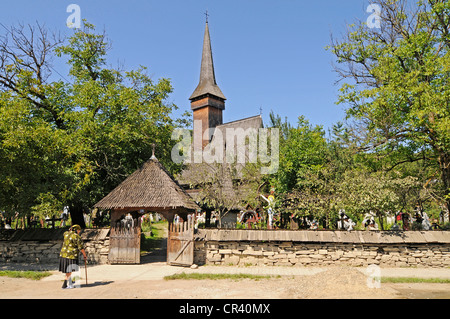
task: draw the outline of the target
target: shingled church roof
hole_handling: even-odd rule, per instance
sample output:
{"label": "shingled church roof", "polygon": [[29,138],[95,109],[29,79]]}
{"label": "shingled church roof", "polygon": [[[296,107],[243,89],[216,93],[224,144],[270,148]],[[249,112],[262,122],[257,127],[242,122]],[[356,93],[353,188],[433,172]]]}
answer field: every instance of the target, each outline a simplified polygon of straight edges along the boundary
{"label": "shingled church roof", "polygon": [[221,130],[224,135],[226,131],[228,129],[241,129],[245,131],[245,130],[250,129],[257,129],[262,128],[264,127],[263,122],[261,115],[256,115],[258,116],[254,116],[242,119],[229,122],[216,126],[215,130],[214,132],[218,130]]}

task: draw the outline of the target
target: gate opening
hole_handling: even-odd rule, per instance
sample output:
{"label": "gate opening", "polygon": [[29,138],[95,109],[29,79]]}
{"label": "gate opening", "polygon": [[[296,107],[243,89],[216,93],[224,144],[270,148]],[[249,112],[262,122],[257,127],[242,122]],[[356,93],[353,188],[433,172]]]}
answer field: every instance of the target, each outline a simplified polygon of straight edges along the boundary
{"label": "gate opening", "polygon": [[189,266],[193,265],[194,255],[194,228],[195,222],[191,215],[185,215],[185,219],[179,218],[175,218],[169,215],[166,223],[161,225],[166,229],[160,229],[163,233],[163,235],[149,243],[141,228],[142,224],[142,215],[138,214],[128,213],[117,217],[111,222],[110,241],[110,249],[108,259],[111,264],[135,264],[159,262],[165,262],[170,265],[179,266]]}

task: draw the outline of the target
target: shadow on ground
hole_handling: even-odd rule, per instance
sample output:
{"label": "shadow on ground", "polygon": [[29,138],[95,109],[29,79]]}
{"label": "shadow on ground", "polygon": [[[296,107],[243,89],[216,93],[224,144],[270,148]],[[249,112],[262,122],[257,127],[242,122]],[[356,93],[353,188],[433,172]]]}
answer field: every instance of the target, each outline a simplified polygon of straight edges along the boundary
{"label": "shadow on ground", "polygon": [[162,238],[155,241],[155,248],[153,248],[147,252],[142,255],[141,256],[140,263],[142,264],[146,264],[160,262],[166,262],[167,260],[167,238]]}
{"label": "shadow on ground", "polygon": [[97,282],[85,284],[81,284],[81,287],[93,287],[109,285],[110,284],[115,282],[113,281],[99,281]]}

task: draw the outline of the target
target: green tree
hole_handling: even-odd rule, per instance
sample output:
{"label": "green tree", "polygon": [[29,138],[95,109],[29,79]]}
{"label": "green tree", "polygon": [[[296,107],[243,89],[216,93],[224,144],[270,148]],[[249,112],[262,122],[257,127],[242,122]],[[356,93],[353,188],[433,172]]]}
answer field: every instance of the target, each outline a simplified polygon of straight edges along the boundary
{"label": "green tree", "polygon": [[330,157],[332,153],[325,136],[324,130],[319,126],[314,127],[302,116],[298,117],[297,127],[288,124],[287,119],[283,122],[280,116],[272,113],[270,126],[280,128],[280,161],[278,173],[266,177],[268,183],[275,188],[279,202],[279,212],[285,213],[284,220],[288,215],[296,217],[312,217],[325,220],[325,224],[329,223],[331,213],[334,209],[334,196],[333,165]]}
{"label": "green tree", "polygon": [[355,218],[362,220],[366,214],[373,213],[377,217],[382,229],[384,229],[384,225],[383,221],[388,213],[395,213],[401,210],[407,205],[413,206],[412,203],[404,203],[410,193],[417,187],[417,178],[411,177],[407,177],[403,178],[389,175],[382,172],[371,172],[361,169],[354,169],[346,171],[337,188],[339,206]]}
{"label": "green tree", "polygon": [[[172,128],[179,126],[185,119],[173,119],[172,111],[177,107],[167,101],[173,87],[168,79],[161,79],[155,82],[146,73],[145,66],[131,72],[107,67],[107,55],[110,45],[105,34],[96,34],[94,26],[85,21],[82,28],[75,31],[67,41],[50,35],[43,26],[11,27],[0,41],[0,210],[26,214],[43,212],[57,214],[55,206],[69,205],[74,223],[84,224],[81,212],[100,199],[151,156],[152,143],[158,144],[156,156],[173,174],[181,168],[170,160],[170,150],[174,143],[171,139]],[[52,59],[66,58],[70,69],[68,76],[71,80],[59,79],[51,63]]]}
{"label": "green tree", "polygon": [[268,177],[272,185],[276,188],[278,192],[284,193],[296,188],[300,190],[309,186],[306,176],[310,171],[316,171],[321,169],[325,163],[324,154],[327,144],[325,137],[325,133],[321,126],[312,127],[304,116],[298,117],[297,127],[292,127],[286,122],[282,122],[279,116],[271,115],[272,121],[271,126],[280,128],[280,145],[279,149],[281,154],[278,172]]}
{"label": "green tree", "polygon": [[381,29],[370,28],[363,23],[351,26],[344,38],[333,42],[330,48],[337,59],[337,70],[343,83],[339,103],[347,104],[347,119],[352,121],[352,129],[353,139],[363,151],[378,154],[378,164],[384,169],[415,161],[427,161],[434,170],[427,179],[438,179],[433,192],[435,199],[450,208],[450,78],[450,32],[448,27],[450,23],[450,3],[445,0],[412,1],[400,0],[381,0],[376,2],[381,6]]}

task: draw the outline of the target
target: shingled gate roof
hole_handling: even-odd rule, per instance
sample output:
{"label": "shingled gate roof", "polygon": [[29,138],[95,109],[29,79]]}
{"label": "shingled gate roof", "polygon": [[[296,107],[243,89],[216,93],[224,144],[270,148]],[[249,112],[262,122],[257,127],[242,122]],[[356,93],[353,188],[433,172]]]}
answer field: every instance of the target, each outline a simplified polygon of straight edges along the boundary
{"label": "shingled gate roof", "polygon": [[106,196],[94,206],[103,209],[144,209],[157,212],[171,210],[185,210],[194,211],[200,208],[174,179],[171,175],[153,155],[151,158]]}

